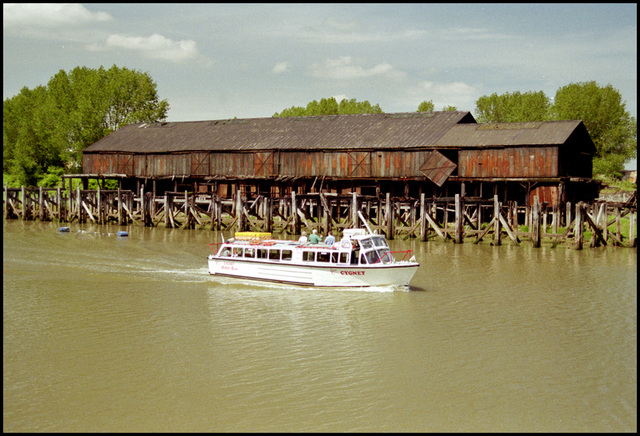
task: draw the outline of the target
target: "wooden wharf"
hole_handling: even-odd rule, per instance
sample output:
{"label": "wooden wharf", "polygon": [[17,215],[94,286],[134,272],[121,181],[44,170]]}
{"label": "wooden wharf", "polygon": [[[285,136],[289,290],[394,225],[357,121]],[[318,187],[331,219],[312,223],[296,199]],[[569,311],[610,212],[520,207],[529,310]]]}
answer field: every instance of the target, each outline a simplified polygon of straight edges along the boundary
{"label": "wooden wharf", "polygon": [[[4,186],[3,211],[5,219],[12,219],[126,225],[136,224],[152,227],[195,229],[200,228],[218,231],[252,231],[299,235],[303,229],[316,230],[323,235],[330,231],[339,233],[342,229],[361,225],[364,220],[371,229],[384,234],[388,238],[417,238],[421,241],[438,240],[461,243],[468,239],[475,243],[488,239],[492,245],[501,245],[505,239],[518,246],[526,239],[535,247],[540,247],[543,240],[553,244],[568,243],[579,249],[611,244],[622,247],[636,247],[636,223],[637,205],[635,197],[624,203],[596,201],[591,204],[580,202],[574,205],[568,202],[564,207],[551,207],[534,197],[533,205],[520,205],[511,201],[503,205],[495,194],[493,199],[456,195],[452,197],[431,197],[421,194],[419,198],[391,197],[389,193],[376,196],[347,193],[318,192],[276,197],[256,195],[250,198],[235,194],[228,199],[211,192],[166,192],[160,197],[150,192],[125,190],[65,190],[61,188],[10,188]],[[623,238],[622,217],[629,218],[628,236]],[[587,232],[591,237],[585,242]]]}

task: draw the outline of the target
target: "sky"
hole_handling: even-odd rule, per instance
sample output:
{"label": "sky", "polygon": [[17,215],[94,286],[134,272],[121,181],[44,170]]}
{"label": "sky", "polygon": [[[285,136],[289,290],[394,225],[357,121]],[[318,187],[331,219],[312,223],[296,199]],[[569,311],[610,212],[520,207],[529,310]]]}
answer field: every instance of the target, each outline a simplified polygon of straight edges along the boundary
{"label": "sky", "polygon": [[170,103],[167,121],[183,121],[267,117],[293,106],[305,106],[311,101],[329,97],[369,102],[387,113],[416,111],[422,101],[432,101],[438,111],[449,105],[475,114],[475,102],[482,96],[496,93],[542,91],[552,100],[558,89],[572,83],[595,81],[602,86],[611,85],[619,91],[629,113],[637,119],[637,7],[636,3],[534,4],[387,3],[231,4],[152,4],[100,3],[82,4],[3,4],[3,100],[15,96],[25,86],[31,89],[46,84],[60,70],[70,71],[79,66],[93,68],[117,66],[148,73],[157,85],[159,97]]}

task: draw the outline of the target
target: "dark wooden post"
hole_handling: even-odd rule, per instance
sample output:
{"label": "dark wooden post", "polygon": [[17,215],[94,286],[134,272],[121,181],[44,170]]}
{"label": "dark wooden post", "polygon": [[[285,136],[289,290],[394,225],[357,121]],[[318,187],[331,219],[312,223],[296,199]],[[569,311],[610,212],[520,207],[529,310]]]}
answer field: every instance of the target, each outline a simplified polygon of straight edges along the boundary
{"label": "dark wooden post", "polygon": [[575,220],[575,228],[574,232],[575,244],[575,248],[580,251],[583,247],[583,234],[582,209],[583,207],[581,202],[576,203]]}
{"label": "dark wooden post", "polygon": [[358,212],[358,205],[357,195],[356,191],[352,192],[351,209],[351,219],[352,225],[355,229],[361,226],[364,226],[364,223],[359,223],[359,220],[357,212]]}
{"label": "dark wooden post", "polygon": [[77,197],[76,200],[76,204],[78,216],[78,222],[81,223],[85,222],[85,215],[82,206],[82,198],[81,194],[80,183],[77,188],[77,192],[76,193]]}
{"label": "dark wooden post", "polygon": [[264,208],[265,206],[264,215],[265,224],[264,227],[265,231],[271,233],[273,230],[273,202],[271,197],[264,197]]}
{"label": "dark wooden post", "polygon": [[244,218],[243,214],[244,206],[242,196],[240,190],[236,190],[236,226],[237,232],[242,232],[244,228]]}
{"label": "dark wooden post", "polygon": [[292,215],[292,233],[296,235],[301,234],[301,224],[298,215],[297,203],[295,190],[292,189],[291,198],[291,205],[290,212]]}
{"label": "dark wooden post", "polygon": [[25,220],[26,218],[26,203],[27,203],[25,187],[23,186],[21,187],[22,209],[22,220]]}
{"label": "dark wooden post", "polygon": [[387,192],[386,195],[385,213],[386,221],[386,236],[389,240],[393,239],[394,228],[393,223],[395,218],[394,215],[394,209],[391,203],[391,196],[390,192]]}
{"label": "dark wooden post", "polygon": [[501,214],[500,207],[500,203],[498,200],[498,196],[496,193],[494,196],[494,245],[501,245],[501,233],[500,212]]}
{"label": "dark wooden post", "polygon": [[41,185],[39,188],[38,209],[39,207],[38,215],[40,220],[43,221],[45,217],[44,215],[45,211],[44,202],[43,189]]}
{"label": "dark wooden post", "polygon": [[635,213],[632,209],[629,214],[629,223],[630,227],[629,232],[629,247],[632,248],[636,246],[635,227]]}
{"label": "dark wooden post", "polygon": [[122,196],[121,189],[122,188],[118,187],[117,194],[117,203],[118,201],[117,208],[117,212],[118,224],[121,225],[123,224],[122,203]]}
{"label": "dark wooden post", "polygon": [[428,238],[427,227],[427,221],[426,214],[428,213],[427,208],[425,193],[420,193],[420,209],[421,213],[420,218],[420,240],[425,242]]}
{"label": "dark wooden post", "polygon": [[534,198],[534,203],[532,209],[530,222],[533,245],[536,248],[541,246],[541,237],[540,226],[541,228],[540,204],[536,195]]}
{"label": "dark wooden post", "polygon": [[455,234],[454,243],[463,243],[463,234],[464,212],[463,201],[460,196],[460,194],[455,194]]}

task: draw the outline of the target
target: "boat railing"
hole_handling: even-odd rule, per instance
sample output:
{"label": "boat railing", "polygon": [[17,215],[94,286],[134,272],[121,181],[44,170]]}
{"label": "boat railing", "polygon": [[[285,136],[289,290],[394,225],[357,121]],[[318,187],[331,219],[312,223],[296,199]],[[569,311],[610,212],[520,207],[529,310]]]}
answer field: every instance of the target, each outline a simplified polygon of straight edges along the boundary
{"label": "boat railing", "polygon": [[381,256],[379,258],[374,264],[382,263],[386,256],[389,256],[388,261],[388,262],[392,262],[396,259],[395,258],[394,254],[403,254],[404,252],[404,255],[400,261],[405,261],[407,257],[411,257],[412,250],[411,249],[404,251],[388,251],[386,252]]}
{"label": "boat railing", "polygon": [[218,251],[219,246],[223,244],[224,243],[221,242],[217,243],[212,243],[208,244],[209,248],[213,251],[217,253]]}

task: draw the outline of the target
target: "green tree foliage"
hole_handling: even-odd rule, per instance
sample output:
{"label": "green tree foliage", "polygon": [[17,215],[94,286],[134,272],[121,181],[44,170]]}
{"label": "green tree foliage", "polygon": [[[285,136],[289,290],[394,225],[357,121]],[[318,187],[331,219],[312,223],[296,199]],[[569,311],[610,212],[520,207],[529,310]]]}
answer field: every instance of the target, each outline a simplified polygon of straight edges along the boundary
{"label": "green tree foliage", "polygon": [[[435,110],[435,106],[432,100],[428,101],[422,101],[418,107],[417,112],[431,112]],[[442,111],[457,111],[457,108],[454,106],[448,105],[443,107]]]}
{"label": "green tree foliage", "polygon": [[319,101],[315,100],[307,104],[306,108],[293,106],[273,115],[273,117],[288,117],[303,116],[326,115],[364,114],[379,113],[383,113],[378,104],[372,106],[368,101],[358,102],[354,99],[349,100],[343,99],[338,103],[334,97],[324,98]]}
{"label": "green tree foliage", "polygon": [[594,174],[616,178],[620,178],[625,163],[637,155],[637,120],[630,116],[619,92],[610,85],[602,87],[593,81],[587,82],[570,84],[561,88],[556,92],[555,101],[551,111],[552,119],[561,120],[582,120],[590,135],[596,147],[597,151],[594,161]]}
{"label": "green tree foliage", "polygon": [[499,95],[495,93],[489,96],[481,96],[476,103],[476,118],[478,122],[517,122],[563,120],[582,120],[596,146],[597,152],[594,158],[593,169],[594,175],[619,179],[625,163],[637,156],[637,121],[627,112],[619,92],[610,85],[603,87],[593,82],[571,84],[558,89],[553,105],[542,91],[524,93],[516,92]]}
{"label": "green tree foliage", "polygon": [[424,101],[420,103],[418,107],[417,112],[429,112],[434,111],[435,105],[434,107],[433,101],[429,100],[431,101]]}
{"label": "green tree foliage", "polygon": [[167,100],[159,100],[155,83],[148,74],[114,66],[109,69],[78,67],[67,73],[62,70],[52,77],[46,87],[40,86],[33,90],[24,87],[19,94],[3,102],[3,173],[8,173],[12,181],[21,185],[32,186],[39,184],[55,185],[62,169],[67,172],[79,172],[82,166],[82,150],[125,124],[141,122],[154,122],[166,119],[169,106]]}
{"label": "green tree foliage", "polygon": [[499,95],[496,92],[489,96],[482,96],[476,102],[476,121],[483,123],[517,122],[540,121],[548,120],[549,114],[550,102],[547,96],[542,91],[521,93],[518,91],[511,93],[507,93]]}

